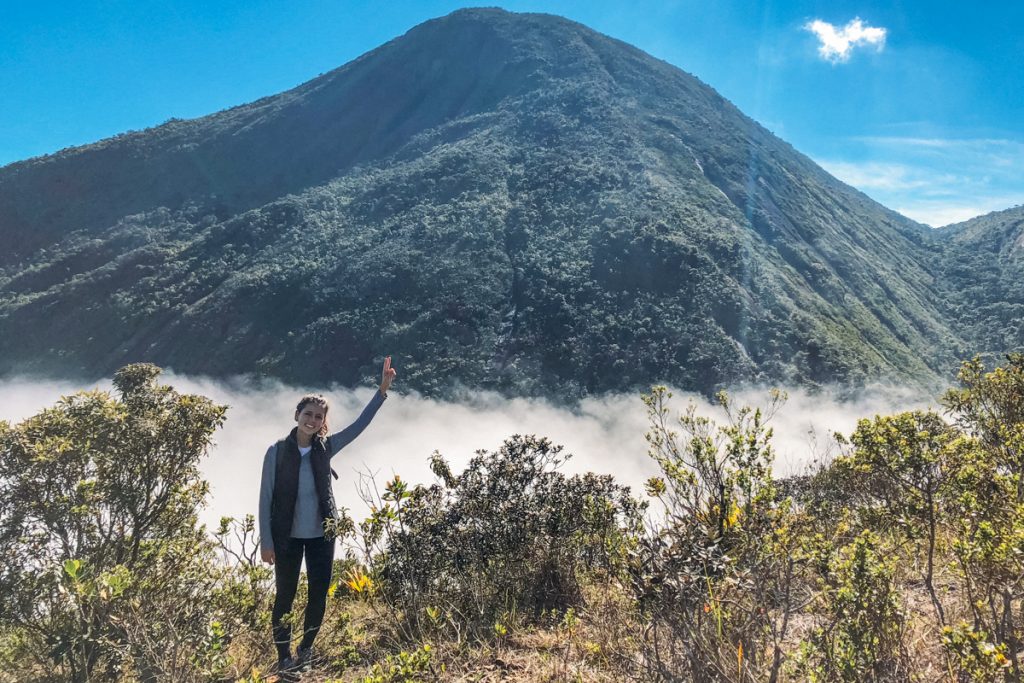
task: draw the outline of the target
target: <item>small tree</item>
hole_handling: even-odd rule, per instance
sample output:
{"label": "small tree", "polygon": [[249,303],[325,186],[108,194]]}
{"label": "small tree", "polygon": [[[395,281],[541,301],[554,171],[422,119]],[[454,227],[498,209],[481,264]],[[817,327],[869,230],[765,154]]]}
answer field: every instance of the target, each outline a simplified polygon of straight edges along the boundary
{"label": "small tree", "polygon": [[772,432],[765,424],[786,397],[772,391],[768,411],[733,406],[724,392],[717,397],[727,416],[725,425],[697,415],[695,405],[673,420],[667,403],[672,395],[662,386],[643,398],[652,424],[646,440],[663,474],[648,481],[648,493],[663,502],[664,514],[634,555],[633,577],[639,605],[648,622],[642,645],[648,677],[658,680],[726,681],[779,679],[784,658],[782,647],[790,627],[790,618],[809,599],[801,584],[804,560],[801,539],[807,532],[807,518],[781,496],[772,475]]}
{"label": "small tree", "polygon": [[[6,555],[0,566],[0,625],[21,635],[19,651],[23,679],[88,681],[133,672],[136,677],[150,680],[168,672],[157,661],[168,653],[146,646],[162,641],[158,634],[175,634],[176,642],[193,640],[196,647],[180,656],[187,661],[217,634],[201,610],[177,608],[203,604],[205,578],[210,576],[213,545],[197,522],[196,512],[209,490],[199,473],[198,463],[209,447],[214,430],[222,424],[226,408],[199,396],[180,394],[156,381],[161,369],[150,364],[134,364],[118,370],[113,380],[119,399],[104,391],[86,391],[69,396],[19,424],[0,423],[0,542]],[[130,630],[128,625],[150,629],[148,634]]]}
{"label": "small tree", "polygon": [[823,588],[819,598],[821,612],[827,623],[814,632],[808,642],[804,644],[803,660],[797,667],[802,678],[809,681],[876,682],[912,681],[905,642],[905,610],[902,603],[896,569],[896,560],[874,532],[865,529],[850,543],[837,549],[828,548],[827,567],[822,578]]}
{"label": "small tree", "polygon": [[960,387],[947,391],[943,398],[943,403],[957,424],[968,433],[977,437],[985,448],[990,452],[998,467],[1012,478],[1018,503],[1024,503],[1024,353],[1008,354],[1006,364],[989,371],[978,357],[963,363],[958,374]]}
{"label": "small tree", "polygon": [[855,451],[836,462],[837,467],[847,472],[851,498],[858,498],[862,516],[873,518],[875,528],[893,527],[923,551],[925,561],[923,579],[940,624],[945,625],[945,613],[934,584],[944,500],[952,471],[956,471],[974,444],[934,412],[913,411],[861,420],[851,439]]}
{"label": "small tree", "polygon": [[996,647],[1004,647],[1011,663],[1010,671],[1014,680],[1020,680],[1024,666],[1019,654],[1024,643],[1024,354],[1017,353],[1008,355],[1006,364],[988,371],[978,358],[963,363],[958,378],[961,386],[946,393],[942,401],[959,427],[976,438],[976,447],[965,453],[951,477],[950,513],[956,540],[953,544],[954,566],[960,575],[972,622],[970,628],[993,639]]}

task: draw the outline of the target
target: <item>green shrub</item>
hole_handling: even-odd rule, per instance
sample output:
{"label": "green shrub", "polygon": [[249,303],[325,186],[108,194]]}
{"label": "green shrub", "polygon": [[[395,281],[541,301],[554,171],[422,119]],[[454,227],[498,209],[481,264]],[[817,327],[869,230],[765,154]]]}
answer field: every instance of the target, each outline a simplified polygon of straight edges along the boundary
{"label": "green shrub", "polygon": [[947,626],[942,631],[941,640],[955,670],[959,683],[995,683],[1006,680],[1011,661],[1006,657],[1007,649],[1005,645],[992,643],[985,631],[976,631],[964,622],[954,626]]}
{"label": "green shrub", "polygon": [[6,556],[0,576],[0,626],[19,635],[21,680],[111,680],[126,674],[145,680],[184,680],[194,672],[198,652],[203,668],[218,669],[223,636],[205,606],[215,580],[213,543],[197,524],[196,512],[208,489],[199,476],[198,462],[208,447],[213,431],[221,424],[225,409],[200,396],[181,395],[155,382],[160,368],[140,363],[120,369],[113,379],[120,398],[98,391],[77,393],[15,426],[0,422],[0,538]]}
{"label": "green shrub", "polygon": [[818,602],[819,615],[825,619],[825,624],[817,629],[805,645],[801,670],[812,681],[840,681],[852,683],[908,681],[912,679],[904,638],[906,616],[902,605],[900,585],[897,580],[894,557],[873,531],[863,531],[850,543],[840,548],[832,555]]}
{"label": "green shrub", "polygon": [[648,481],[648,493],[662,502],[664,511],[632,558],[633,589],[647,624],[642,645],[645,677],[656,680],[731,681],[753,675],[776,681],[784,659],[781,647],[790,626],[790,615],[804,598],[800,580],[805,562],[801,542],[809,519],[780,496],[772,476],[771,430],[764,423],[785,398],[773,392],[769,412],[732,406],[725,394],[718,395],[728,421],[723,426],[696,414],[694,405],[673,421],[667,404],[672,395],[663,387],[657,387],[645,399],[652,425],[646,437],[663,474]]}
{"label": "green shrub", "polygon": [[430,646],[426,644],[411,652],[402,651],[396,654],[387,656],[383,661],[373,666],[369,675],[358,679],[358,683],[413,683],[424,681],[437,680],[437,676],[432,665],[433,652]]}
{"label": "green shrub", "polygon": [[591,474],[568,477],[555,470],[567,458],[548,439],[515,435],[494,452],[479,451],[460,475],[453,475],[444,459],[435,453],[432,464],[440,483],[410,489],[398,477],[389,482],[371,517],[362,524],[363,540],[374,559],[372,573],[379,585],[379,594],[403,614],[402,625],[412,634],[448,625],[460,636],[490,637],[496,622],[506,623],[511,614],[531,618],[551,609],[563,610],[581,602],[580,581],[590,570],[618,571],[640,518],[638,503],[610,477]]}

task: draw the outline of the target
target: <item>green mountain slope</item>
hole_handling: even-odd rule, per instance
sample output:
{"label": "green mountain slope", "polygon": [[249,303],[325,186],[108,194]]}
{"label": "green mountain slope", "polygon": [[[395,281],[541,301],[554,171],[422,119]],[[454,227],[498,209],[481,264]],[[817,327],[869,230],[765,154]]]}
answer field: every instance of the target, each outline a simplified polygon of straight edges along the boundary
{"label": "green mountain slope", "polygon": [[965,332],[969,345],[962,355],[983,354],[998,357],[1007,352],[1024,349],[1024,265],[1024,205],[992,213],[941,229],[937,235],[944,240],[942,289],[950,304],[952,324]]}
{"label": "green mountain slope", "polygon": [[692,76],[613,39],[558,17],[467,9],[428,23],[330,73],[288,92],[194,121],[183,121],[0,168],[0,229],[13,248],[0,260],[0,372],[71,372],[97,377],[128,361],[147,360],[181,371],[223,375],[252,372],[303,382],[355,384],[374,374],[380,354],[393,352],[407,385],[432,394],[463,386],[563,397],[667,382],[704,391],[744,381],[857,383],[882,378],[927,383],[947,374],[968,341],[955,328],[942,274],[949,240],[886,209],[830,176]]}

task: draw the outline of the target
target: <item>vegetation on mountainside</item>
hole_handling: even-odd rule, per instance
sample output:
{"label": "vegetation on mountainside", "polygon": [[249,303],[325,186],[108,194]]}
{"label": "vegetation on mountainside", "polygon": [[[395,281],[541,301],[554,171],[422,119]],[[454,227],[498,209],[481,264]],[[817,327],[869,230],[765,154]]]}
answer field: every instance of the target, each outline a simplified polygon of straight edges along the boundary
{"label": "vegetation on mountainside", "polygon": [[[543,438],[515,436],[493,452],[480,451],[460,474],[434,454],[435,485],[413,485],[397,477],[370,491],[373,515],[361,523],[340,526],[349,553],[338,561],[317,659],[303,680],[372,683],[439,680],[656,681],[1017,681],[1024,671],[1024,356],[1017,353],[992,370],[976,359],[962,364],[958,386],[943,395],[944,415],[921,411],[862,419],[853,434],[839,439],[840,453],[807,476],[779,481],[772,476],[771,417],[785,398],[775,393],[766,409],[739,408],[721,396],[727,419],[719,425],[689,409],[676,415],[670,393],[659,387],[643,398],[652,422],[647,441],[662,474],[647,481],[647,503],[635,499],[609,477],[561,475],[561,451]],[[195,468],[224,409],[157,384],[154,366],[128,366],[114,379],[120,398],[97,392],[77,394],[17,425],[0,424],[0,535],[8,552],[0,580],[0,681],[94,680],[265,681],[273,655],[269,634],[271,572],[258,563],[252,521],[225,521],[213,536],[196,527],[195,510],[206,492]]]}
{"label": "vegetation on mountainside", "polygon": [[945,279],[939,283],[958,326],[964,331],[969,347],[991,357],[997,357],[1006,351],[1024,349],[1024,289],[1019,284],[1024,281],[1024,206],[976,217],[964,223],[944,228],[940,233],[946,242],[943,254]]}
{"label": "vegetation on mountainside", "polygon": [[[247,373],[352,386],[375,373],[374,349],[391,348],[403,361],[407,386],[432,396],[469,386],[516,394],[570,398],[607,391],[638,390],[660,381],[709,394],[740,382],[860,384],[881,378],[926,384],[948,375],[970,348],[999,353],[1019,348],[1015,293],[1016,271],[996,271],[982,254],[943,240],[840,183],[691,76],[623,44],[557,17],[469,9],[429,23],[320,79],[253,104],[0,169],[0,228],[12,248],[0,255],[0,371],[95,375],[141,359],[186,372],[220,376]],[[985,282],[984,305],[978,307],[976,280]]]}

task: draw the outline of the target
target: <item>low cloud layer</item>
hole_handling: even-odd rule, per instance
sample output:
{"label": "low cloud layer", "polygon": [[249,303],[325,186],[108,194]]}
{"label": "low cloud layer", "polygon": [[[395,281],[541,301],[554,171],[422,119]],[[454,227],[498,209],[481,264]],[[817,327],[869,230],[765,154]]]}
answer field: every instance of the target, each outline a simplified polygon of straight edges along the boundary
{"label": "low cloud layer", "polygon": [[[332,462],[341,479],[334,484],[337,501],[360,519],[366,510],[356,490],[361,474],[373,473],[380,483],[395,474],[417,484],[434,482],[427,463],[431,452],[438,449],[458,472],[478,449],[494,450],[511,434],[545,435],[574,456],[564,468],[567,473],[590,471],[611,474],[640,494],[644,480],[658,471],[646,452],[647,416],[638,395],[613,395],[588,399],[572,410],[538,399],[507,399],[492,393],[480,393],[463,402],[446,402],[393,392],[367,430]],[[161,379],[183,393],[198,393],[230,406],[225,424],[201,469],[212,487],[209,504],[202,514],[203,521],[214,527],[222,515],[238,517],[255,512],[262,460],[268,447],[291,429],[295,402],[307,389],[277,383],[211,380],[166,374]],[[833,392],[811,395],[798,388],[769,424],[775,429],[776,469],[781,476],[801,471],[814,458],[829,451],[832,432],[850,433],[859,418],[927,405],[927,401],[905,390],[881,387],[863,393],[854,400],[842,400]],[[0,418],[16,422],[37,412],[65,394],[95,387],[20,379],[0,383]],[[329,415],[332,429],[342,428],[355,418],[372,395],[372,390],[324,389],[332,404]],[[678,412],[693,400],[701,413],[720,418],[722,412],[699,396],[677,392],[670,405]],[[735,404],[765,405],[768,391],[746,390],[734,393]]]}
{"label": "low cloud layer", "polygon": [[817,19],[807,23],[804,28],[814,34],[819,41],[818,53],[822,58],[835,64],[849,61],[853,49],[860,47],[872,46],[880,52],[884,47],[887,31],[883,28],[869,26],[859,18],[855,18],[844,26],[840,28],[828,22]]}

